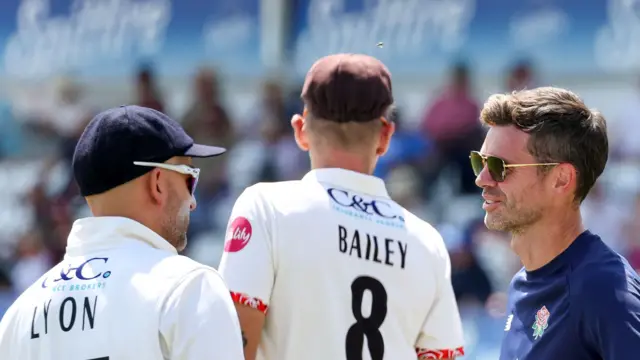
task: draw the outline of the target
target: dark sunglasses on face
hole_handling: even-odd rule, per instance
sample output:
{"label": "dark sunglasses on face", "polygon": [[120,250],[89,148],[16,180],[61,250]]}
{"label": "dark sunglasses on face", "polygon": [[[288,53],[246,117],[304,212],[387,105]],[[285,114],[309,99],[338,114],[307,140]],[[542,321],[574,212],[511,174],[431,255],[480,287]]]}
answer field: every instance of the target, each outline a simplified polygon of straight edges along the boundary
{"label": "dark sunglasses on face", "polygon": [[472,151],[470,154],[471,165],[475,176],[478,176],[486,166],[489,173],[492,179],[497,182],[502,182],[506,179],[507,168],[527,167],[536,166],[554,166],[560,163],[542,163],[520,164],[506,164],[504,160],[495,156],[484,155],[477,151]]}

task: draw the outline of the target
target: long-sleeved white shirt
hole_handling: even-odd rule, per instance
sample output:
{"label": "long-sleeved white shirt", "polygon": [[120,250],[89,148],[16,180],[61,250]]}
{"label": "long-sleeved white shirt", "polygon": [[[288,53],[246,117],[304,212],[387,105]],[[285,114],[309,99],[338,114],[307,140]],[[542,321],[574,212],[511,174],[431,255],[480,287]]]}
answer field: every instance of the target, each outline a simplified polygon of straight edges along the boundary
{"label": "long-sleeved white shirt", "polygon": [[5,315],[0,325],[0,358],[8,360],[56,360],[60,359],[141,360],[244,359],[242,341],[238,318],[229,292],[222,279],[215,270],[178,254],[175,248],[153,231],[139,223],[126,218],[112,217],[95,217],[76,221],[70,234],[64,260],[45,274],[20,296]]}

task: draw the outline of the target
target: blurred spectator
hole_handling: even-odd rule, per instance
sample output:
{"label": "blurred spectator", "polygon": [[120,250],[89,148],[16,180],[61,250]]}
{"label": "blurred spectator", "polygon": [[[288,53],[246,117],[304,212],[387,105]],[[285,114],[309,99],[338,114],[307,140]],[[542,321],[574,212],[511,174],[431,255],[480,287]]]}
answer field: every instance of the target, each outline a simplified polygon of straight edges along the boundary
{"label": "blurred spectator", "polygon": [[637,125],[640,121],[640,77],[636,81],[635,93],[630,102],[623,107],[620,114],[609,125],[610,148],[611,157],[615,160],[637,164],[640,163],[640,141],[637,140],[640,138],[640,129]]}
{"label": "blurred spectator", "polygon": [[265,118],[261,128],[261,133],[260,150],[261,160],[256,175],[255,182],[267,182],[298,179],[309,169],[308,160],[306,154],[299,150],[288,125],[279,119],[271,118]]}
{"label": "blurred spectator", "polygon": [[207,69],[201,69],[196,75],[193,82],[193,89],[194,99],[186,114],[182,120],[182,124],[186,131],[198,143],[220,146],[228,148],[232,146],[234,138],[234,132],[233,125],[224,106],[221,103],[219,85],[217,75],[213,70]]}
{"label": "blurred spectator", "polygon": [[521,262],[510,246],[510,238],[508,234],[487,229],[483,220],[478,220],[471,223],[467,230],[469,235],[472,237],[472,241],[477,258],[482,267],[486,271],[495,292],[506,292],[514,274],[522,268]]}
{"label": "blurred spectator", "polygon": [[469,70],[466,65],[461,63],[456,65],[452,70],[450,83],[442,93],[437,97],[426,112],[421,124],[421,129],[424,135],[434,143],[435,155],[429,169],[427,169],[425,186],[429,187],[433,180],[447,167],[454,167],[460,175],[460,186],[463,194],[474,193],[479,191],[474,182],[475,178],[469,166],[469,155],[470,151],[479,149],[482,143],[484,133],[479,121],[479,108],[476,100],[472,97]]}
{"label": "blurred spectator", "polygon": [[136,82],[136,89],[137,97],[136,104],[142,106],[164,112],[165,106],[157,84],[154,72],[150,65],[143,65],[140,69],[137,75]]}
{"label": "blurred spectator", "polygon": [[[232,123],[225,108],[221,103],[219,84],[217,75],[212,69],[200,69],[193,80],[193,101],[182,120],[182,124],[188,134],[193,137],[195,142],[207,145],[221,146],[229,149],[233,148],[235,134]],[[193,165],[202,169],[197,195],[198,207],[192,216],[192,224],[189,235],[195,235],[212,227],[214,223],[211,219],[221,199],[227,195],[227,174],[226,170],[227,156],[222,156],[213,160],[207,159],[194,159]]]}
{"label": "blurred spectator", "polygon": [[297,148],[290,126],[290,118],[287,119],[287,110],[282,88],[279,83],[272,81],[266,81],[262,86],[261,102],[256,108],[257,112],[252,122],[259,131],[260,139],[259,151],[260,157],[256,171],[255,182],[266,181],[264,182],[298,179],[308,170],[308,162],[304,153]]}
{"label": "blurred spectator", "polygon": [[75,144],[93,115],[93,109],[86,99],[84,87],[76,80],[70,77],[59,77],[54,83],[53,94],[50,96],[44,95],[34,100],[27,112],[29,119],[28,124],[31,130],[44,135],[47,141],[53,141],[58,148],[57,154],[48,153],[50,165],[59,160],[70,162]]}
{"label": "blurred spectator", "polygon": [[[293,114],[292,112],[295,108],[295,102],[291,101],[290,97],[285,99],[283,87],[278,81],[267,79],[262,85],[260,94],[248,121],[246,127],[243,131],[243,135],[248,139],[258,139],[263,136],[265,124],[271,124],[283,130],[285,125],[287,128]],[[298,92],[297,100],[298,104],[302,104]]]}
{"label": "blurred spectator", "polygon": [[526,89],[530,89],[536,86],[534,79],[534,72],[532,67],[530,63],[525,60],[521,60],[514,65],[510,71],[507,78],[506,84],[506,88],[510,91],[516,91]]}
{"label": "blurred spectator", "polygon": [[[94,114],[94,108],[86,101],[84,89],[78,82],[69,78],[62,78],[58,84],[56,97],[54,106],[49,113],[56,132],[60,138],[60,146],[59,154],[49,158],[42,171],[41,178],[45,179],[49,177],[50,172],[53,168],[59,162],[70,170],[73,154],[77,141]],[[78,194],[74,181],[69,177],[62,190],[62,195],[69,200],[74,196]]]}
{"label": "blurred spectator", "polygon": [[625,240],[624,227],[626,223],[633,221],[634,211],[628,212],[629,208],[623,204],[618,203],[615,198],[608,196],[607,191],[602,182],[597,182],[581,205],[581,212],[583,220],[583,224],[594,233],[599,235],[607,244],[616,251],[623,254],[625,253],[627,244]]}
{"label": "blurred spectator", "polygon": [[429,155],[430,148],[430,143],[418,132],[405,128],[401,111],[397,108],[392,119],[396,126],[396,130],[391,141],[387,152],[384,156],[380,157],[374,173],[375,176],[385,178],[393,167],[405,164],[411,165],[417,168],[423,166],[425,161]]}
{"label": "blurred spectator", "polygon": [[296,114],[302,114],[304,109],[304,105],[300,97],[302,89],[302,85],[298,85],[291,88],[287,94],[285,101],[286,105],[286,111],[285,118],[282,120],[288,121]]}
{"label": "blurred spectator", "polygon": [[623,232],[627,247],[627,258],[630,264],[636,271],[640,272],[640,200],[640,194],[637,194],[635,201],[635,205],[631,215],[623,226]]}
{"label": "blurred spectator", "polygon": [[[84,87],[78,82],[71,78],[62,78],[58,81],[55,101],[49,114],[52,123],[57,133],[65,142],[63,153],[67,159],[72,156],[76,141],[80,136],[93,115],[93,110],[90,105],[86,102]],[[70,146],[72,151],[67,151]]]}
{"label": "blurred spectator", "polygon": [[39,230],[33,230],[25,234],[19,241],[16,256],[16,260],[11,273],[11,281],[16,292],[21,293],[29,287],[53,265],[51,259],[42,242],[42,232]]}
{"label": "blurred spectator", "polygon": [[467,304],[474,303],[484,306],[493,291],[493,288],[486,271],[483,268],[475,252],[475,248],[474,237],[480,226],[485,225],[474,221],[468,229],[459,235],[457,239],[448,241],[448,247],[450,252],[452,273],[451,278],[454,291],[456,298],[459,302]]}
{"label": "blurred spectator", "polygon": [[16,298],[19,294],[15,291],[9,275],[4,267],[0,267],[0,321],[3,316]]}
{"label": "blurred spectator", "polygon": [[431,220],[433,216],[428,213],[428,207],[421,195],[421,187],[419,173],[412,167],[408,165],[400,165],[390,170],[385,179],[390,197],[397,203],[423,220],[427,221]]}

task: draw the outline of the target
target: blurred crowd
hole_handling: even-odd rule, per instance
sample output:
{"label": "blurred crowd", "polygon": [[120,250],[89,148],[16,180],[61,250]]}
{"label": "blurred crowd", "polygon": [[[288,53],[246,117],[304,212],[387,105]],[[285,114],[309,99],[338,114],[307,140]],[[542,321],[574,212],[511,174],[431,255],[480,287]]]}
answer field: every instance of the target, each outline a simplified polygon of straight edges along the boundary
{"label": "blurred crowd", "polygon": [[[448,81],[438,93],[431,94],[419,119],[407,119],[401,107],[392,116],[398,128],[388,153],[381,158],[375,174],[384,179],[394,200],[441,230],[451,255],[453,286],[463,312],[479,311],[502,324],[506,289],[512,276],[520,267],[519,259],[510,251],[508,235],[487,230],[483,225],[480,193],[469,165],[469,152],[480,148],[485,133],[477,118],[484,99],[475,98],[471,70],[464,62],[452,65]],[[0,286],[0,315],[13,299],[63,256],[67,235],[74,220],[89,213],[73,179],[70,166],[75,143],[87,123],[102,107],[87,100],[84,87],[78,79],[64,78],[56,83],[55,96],[45,101],[0,102]],[[192,97],[185,113],[171,114],[197,142],[227,147],[231,151],[225,156],[194,162],[203,170],[196,195],[198,206],[192,216],[186,255],[216,267],[222,248],[226,223],[234,200],[245,187],[257,182],[299,179],[309,168],[308,156],[297,149],[288,123],[292,115],[302,111],[298,87],[267,79],[257,91],[261,92],[246,119],[234,119],[225,103],[218,75],[213,69],[201,69],[192,80]],[[610,127],[612,153],[607,171],[583,205],[585,224],[630,260],[634,267],[640,268],[640,198],[637,186],[640,146],[633,125],[640,113],[640,93],[636,102],[629,105],[628,114]],[[162,111],[168,108],[165,99],[169,89],[161,89],[152,65],[141,67],[134,79],[135,96],[130,102]],[[534,66],[524,61],[516,64],[506,73],[503,91],[509,91],[538,86]]]}

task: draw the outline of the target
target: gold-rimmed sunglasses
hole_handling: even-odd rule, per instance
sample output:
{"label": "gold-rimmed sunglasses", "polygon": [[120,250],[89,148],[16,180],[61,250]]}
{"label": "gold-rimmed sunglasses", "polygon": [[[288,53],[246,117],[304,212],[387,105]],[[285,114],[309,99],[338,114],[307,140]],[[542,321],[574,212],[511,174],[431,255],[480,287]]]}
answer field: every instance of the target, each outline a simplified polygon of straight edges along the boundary
{"label": "gold-rimmed sunglasses", "polygon": [[519,164],[506,164],[504,160],[495,156],[484,155],[477,151],[472,151],[470,154],[471,165],[475,176],[478,176],[486,166],[492,179],[497,182],[502,182],[505,180],[506,174],[508,168],[528,167],[537,166],[553,166],[561,164],[559,163],[541,163]]}

